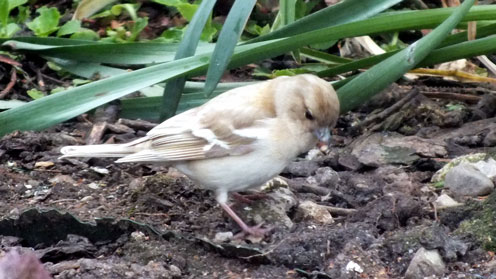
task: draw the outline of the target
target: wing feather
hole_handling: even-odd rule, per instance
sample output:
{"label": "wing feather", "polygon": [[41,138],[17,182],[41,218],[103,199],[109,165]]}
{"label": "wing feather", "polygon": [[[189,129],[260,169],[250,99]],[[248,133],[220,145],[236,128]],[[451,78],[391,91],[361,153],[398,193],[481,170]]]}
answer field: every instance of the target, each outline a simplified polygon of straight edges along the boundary
{"label": "wing feather", "polygon": [[[222,94],[201,106],[175,116],[165,121],[148,132],[145,138],[129,143],[128,146],[139,145],[144,147],[140,151],[122,158],[117,162],[133,162],[137,161],[160,162],[194,160],[228,156],[235,156],[245,154],[253,151],[253,144],[261,138],[257,130],[264,131],[263,123],[265,119],[275,118],[275,112],[272,95],[266,92],[270,92],[269,83],[262,83],[251,86],[241,87]],[[250,129],[247,134],[242,131],[246,129]],[[261,136],[266,137],[265,131]],[[258,128],[253,131],[253,127]]]}

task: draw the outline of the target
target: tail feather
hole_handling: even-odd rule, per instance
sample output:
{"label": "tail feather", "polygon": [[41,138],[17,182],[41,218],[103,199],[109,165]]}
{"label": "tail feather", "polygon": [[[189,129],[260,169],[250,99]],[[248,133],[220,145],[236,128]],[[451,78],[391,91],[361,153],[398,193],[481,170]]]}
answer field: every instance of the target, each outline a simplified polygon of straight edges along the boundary
{"label": "tail feather", "polygon": [[124,144],[104,144],[102,145],[97,145],[75,146],[66,146],[62,148],[60,152],[64,155],[59,158],[75,157],[123,157],[136,152],[138,148]]}

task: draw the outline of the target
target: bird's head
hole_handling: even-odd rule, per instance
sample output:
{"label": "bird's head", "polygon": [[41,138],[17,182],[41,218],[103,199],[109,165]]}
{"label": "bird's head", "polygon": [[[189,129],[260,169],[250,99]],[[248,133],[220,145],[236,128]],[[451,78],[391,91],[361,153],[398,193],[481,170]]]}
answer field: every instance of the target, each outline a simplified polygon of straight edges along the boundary
{"label": "bird's head", "polygon": [[287,117],[297,124],[304,133],[310,133],[316,137],[322,143],[328,144],[330,139],[330,131],[337,122],[340,107],[338,98],[336,93],[332,86],[326,81],[316,76],[307,74],[291,77],[279,78],[276,85],[277,89],[275,97],[276,99],[276,114]]}

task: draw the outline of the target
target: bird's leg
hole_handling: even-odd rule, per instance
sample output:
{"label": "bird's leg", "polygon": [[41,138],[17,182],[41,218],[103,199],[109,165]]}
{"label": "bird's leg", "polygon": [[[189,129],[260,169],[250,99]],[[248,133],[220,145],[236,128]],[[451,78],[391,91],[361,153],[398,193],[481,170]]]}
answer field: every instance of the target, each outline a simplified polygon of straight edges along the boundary
{"label": "bird's leg", "polygon": [[240,227],[243,231],[245,233],[247,233],[251,235],[259,237],[263,236],[271,230],[272,229],[265,229],[261,228],[261,224],[251,227],[246,224],[231,208],[227,203],[227,192],[218,192],[217,195],[217,200],[223,209]]}
{"label": "bird's leg", "polygon": [[269,196],[268,195],[264,193],[256,193],[242,194],[235,192],[234,191],[231,195],[236,201],[247,204],[251,204],[255,201],[265,199]]}

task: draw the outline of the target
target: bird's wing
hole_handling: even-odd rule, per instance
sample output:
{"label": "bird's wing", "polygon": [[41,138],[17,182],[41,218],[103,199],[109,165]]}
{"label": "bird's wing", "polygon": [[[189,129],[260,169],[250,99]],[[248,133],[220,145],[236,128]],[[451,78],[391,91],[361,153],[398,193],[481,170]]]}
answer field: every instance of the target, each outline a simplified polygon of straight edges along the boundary
{"label": "bird's wing", "polygon": [[243,92],[237,92],[240,94],[229,94],[217,101],[182,113],[165,121],[150,131],[145,138],[129,143],[129,147],[141,145],[140,151],[121,158],[116,162],[133,162],[140,161],[155,162],[182,161],[241,155],[253,151],[253,145],[258,139],[266,137],[268,132],[264,120],[274,116],[272,110],[261,108],[251,100],[240,99]]}

